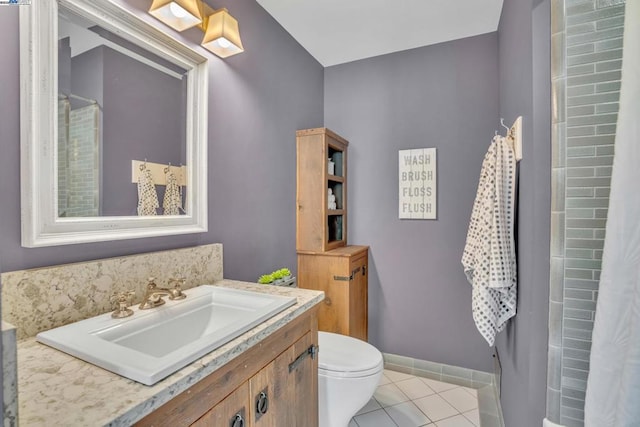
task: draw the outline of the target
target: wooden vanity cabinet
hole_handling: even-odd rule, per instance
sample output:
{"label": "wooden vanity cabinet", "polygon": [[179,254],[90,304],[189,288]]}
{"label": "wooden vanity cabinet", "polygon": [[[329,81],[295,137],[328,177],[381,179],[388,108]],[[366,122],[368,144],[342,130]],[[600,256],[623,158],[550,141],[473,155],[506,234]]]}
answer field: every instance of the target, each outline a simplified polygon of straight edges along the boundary
{"label": "wooden vanity cabinet", "polygon": [[213,373],[174,398],[138,422],[136,426],[148,426],[247,427],[318,426],[317,360],[317,306],[284,326],[262,342],[244,352]]}
{"label": "wooden vanity cabinet", "polygon": [[310,252],[298,251],[298,272],[297,281],[300,288],[325,291],[325,298],[318,312],[318,330],[347,335],[367,341],[368,335],[368,246],[347,245],[327,252]]}

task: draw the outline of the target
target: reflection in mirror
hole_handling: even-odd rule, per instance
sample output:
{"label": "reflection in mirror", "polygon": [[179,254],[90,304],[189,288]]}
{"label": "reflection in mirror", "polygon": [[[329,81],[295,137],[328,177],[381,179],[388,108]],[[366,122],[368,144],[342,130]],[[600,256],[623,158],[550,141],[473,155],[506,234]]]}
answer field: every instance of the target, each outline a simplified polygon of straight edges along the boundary
{"label": "reflection in mirror", "polygon": [[[156,190],[158,208],[152,203],[148,209],[138,209],[138,177],[132,178],[132,160],[147,159],[151,162],[178,166],[186,164],[186,70],[125,40],[90,20],[60,6],[58,13],[58,129],[57,149],[58,217],[81,217],[177,214],[184,213],[181,187],[166,197],[177,193],[178,209],[163,207],[167,179],[163,176],[146,188]],[[152,191],[142,192],[142,202],[155,195]],[[167,169],[167,178],[174,171]]]}
{"label": "reflection in mirror", "polygon": [[[21,148],[21,230],[23,247],[37,247],[204,232],[207,228],[207,131],[208,71],[207,58],[140,18],[121,2],[85,0],[38,0],[20,10]],[[152,203],[141,207],[138,202],[138,178],[141,163],[148,165],[154,182],[146,187],[159,206]],[[164,208],[167,199],[172,204]]]}

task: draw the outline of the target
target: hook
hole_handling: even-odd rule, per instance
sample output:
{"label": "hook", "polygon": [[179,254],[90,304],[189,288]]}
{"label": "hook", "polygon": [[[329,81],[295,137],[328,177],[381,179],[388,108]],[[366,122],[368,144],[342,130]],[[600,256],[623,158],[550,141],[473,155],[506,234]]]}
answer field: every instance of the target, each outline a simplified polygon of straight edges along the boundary
{"label": "hook", "polygon": [[500,122],[503,127],[504,127],[509,133],[511,129],[504,124],[504,118],[500,118]]}
{"label": "hook", "polygon": [[164,172],[165,174],[169,172],[171,167],[171,162],[169,162],[167,167],[164,168]]}

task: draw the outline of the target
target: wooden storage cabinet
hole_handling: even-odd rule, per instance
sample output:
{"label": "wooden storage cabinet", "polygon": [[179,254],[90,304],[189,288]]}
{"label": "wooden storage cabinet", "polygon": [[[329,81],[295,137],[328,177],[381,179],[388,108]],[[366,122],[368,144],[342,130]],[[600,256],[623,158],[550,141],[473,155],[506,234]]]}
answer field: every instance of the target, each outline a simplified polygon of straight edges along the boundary
{"label": "wooden storage cabinet", "polygon": [[347,335],[367,341],[368,335],[368,247],[350,245],[326,252],[298,252],[298,287],[308,289],[321,290],[325,292],[325,299],[318,312],[318,330],[332,332]]}
{"label": "wooden storage cabinet", "polygon": [[[298,130],[296,136],[297,160],[297,211],[296,215],[297,227],[296,250],[301,251],[325,251],[346,245],[347,225],[347,151],[348,141],[326,128]],[[335,198],[335,208],[329,206],[329,189]],[[329,173],[329,161],[333,162],[333,173]]]}
{"label": "wooden storage cabinet", "polygon": [[317,361],[317,310],[313,309],[275,332],[261,343],[249,349],[219,369],[138,422],[136,426],[162,426],[173,427],[186,426],[209,427],[267,427],[300,426],[318,427]]}

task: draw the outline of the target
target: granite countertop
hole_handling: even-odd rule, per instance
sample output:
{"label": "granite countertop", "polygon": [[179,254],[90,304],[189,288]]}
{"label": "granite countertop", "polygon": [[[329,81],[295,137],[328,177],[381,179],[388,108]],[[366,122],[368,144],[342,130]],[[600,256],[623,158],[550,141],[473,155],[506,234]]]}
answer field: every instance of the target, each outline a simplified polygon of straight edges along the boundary
{"label": "granite countertop", "polygon": [[324,297],[323,292],[286,287],[268,286],[229,280],[222,280],[213,285],[295,297],[298,303],[152,386],[146,386],[115,374],[37,342],[33,337],[18,342],[18,358],[19,426],[95,426],[99,425],[118,426],[128,426],[140,419],[213,372],[244,351],[268,337],[273,332],[322,301]]}

